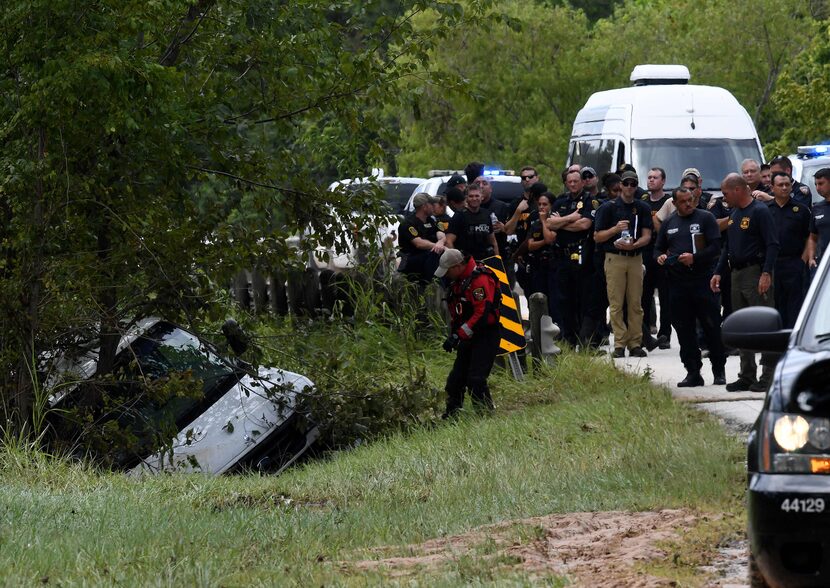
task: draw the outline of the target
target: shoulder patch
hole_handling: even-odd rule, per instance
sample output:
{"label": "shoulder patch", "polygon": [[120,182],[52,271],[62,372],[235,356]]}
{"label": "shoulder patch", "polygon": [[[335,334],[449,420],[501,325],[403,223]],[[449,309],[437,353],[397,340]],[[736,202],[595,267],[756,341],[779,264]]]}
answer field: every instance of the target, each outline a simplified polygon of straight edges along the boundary
{"label": "shoulder patch", "polygon": [[601,204],[599,200],[595,199],[594,199],[590,202],[592,202],[592,206],[595,210],[599,208],[600,204]]}
{"label": "shoulder patch", "polygon": [[410,234],[415,237],[419,236],[418,235],[418,232],[416,228],[412,226],[410,226],[409,229]]}
{"label": "shoulder patch", "polygon": [[486,295],[485,291],[483,287],[480,287],[473,290],[472,294],[474,299],[478,301],[484,300],[484,299]]}
{"label": "shoulder patch", "polygon": [[810,192],[808,187],[806,186],[801,186],[800,189],[801,192],[805,195],[809,194]]}

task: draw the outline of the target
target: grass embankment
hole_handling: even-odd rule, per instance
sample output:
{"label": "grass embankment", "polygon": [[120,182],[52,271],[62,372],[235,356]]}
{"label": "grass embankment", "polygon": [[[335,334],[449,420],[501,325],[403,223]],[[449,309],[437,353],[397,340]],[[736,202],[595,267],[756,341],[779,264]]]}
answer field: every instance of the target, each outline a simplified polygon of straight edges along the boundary
{"label": "grass embankment", "polygon": [[[0,576],[7,585],[53,584],[200,585],[246,586],[387,583],[384,570],[363,571],[342,562],[381,557],[369,548],[384,546],[383,557],[410,554],[405,545],[459,533],[494,522],[554,513],[615,510],[650,510],[684,507],[710,512],[738,512],[742,490],[742,452],[739,441],[728,437],[714,419],[673,402],[666,391],[615,370],[607,361],[569,355],[542,376],[517,384],[502,372],[492,379],[498,409],[493,417],[466,415],[457,422],[397,435],[290,470],[279,477],[231,477],[171,476],[136,480],[8,451],[0,457]],[[426,585],[539,582],[559,585],[561,577],[523,571],[511,558],[488,559],[486,543],[475,557],[469,554],[420,573],[417,579]],[[429,356],[429,378],[439,387],[449,362],[440,352]],[[518,525],[515,541],[533,541],[533,529]]]}

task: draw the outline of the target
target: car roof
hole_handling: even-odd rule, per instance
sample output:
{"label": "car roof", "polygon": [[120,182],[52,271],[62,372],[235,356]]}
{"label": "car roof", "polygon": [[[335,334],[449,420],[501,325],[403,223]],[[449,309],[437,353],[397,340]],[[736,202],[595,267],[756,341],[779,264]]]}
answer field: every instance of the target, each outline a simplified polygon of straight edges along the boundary
{"label": "car roof", "polygon": [[[414,211],[412,204],[415,195],[422,192],[427,193],[434,196],[443,194],[447,183],[452,176],[448,175],[445,176],[439,176],[427,179],[416,188],[406,204],[404,211],[408,213]],[[495,190],[495,186],[499,184],[508,185],[516,184],[520,188],[521,188],[521,180],[519,176],[499,175],[485,176],[490,178]],[[501,190],[495,195],[498,199],[506,202],[510,202],[521,196],[523,189],[520,189],[513,196],[513,190],[510,190],[511,197],[505,197],[505,191]]]}

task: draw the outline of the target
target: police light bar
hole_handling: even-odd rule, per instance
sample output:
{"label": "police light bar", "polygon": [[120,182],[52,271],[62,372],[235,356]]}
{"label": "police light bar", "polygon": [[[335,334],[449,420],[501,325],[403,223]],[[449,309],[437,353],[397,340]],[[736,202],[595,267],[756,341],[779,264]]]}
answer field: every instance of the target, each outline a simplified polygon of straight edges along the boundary
{"label": "police light bar", "polygon": [[429,178],[445,176],[458,175],[463,175],[466,173],[462,170],[437,169],[435,170],[429,170],[428,175]]}
{"label": "police light bar", "polygon": [[817,157],[829,154],[830,152],[830,145],[812,145],[808,146],[798,146],[797,151],[798,156],[812,157]]}
{"label": "police light bar", "polygon": [[482,175],[487,176],[511,176],[515,175],[514,170],[505,170],[493,168],[485,168]]}

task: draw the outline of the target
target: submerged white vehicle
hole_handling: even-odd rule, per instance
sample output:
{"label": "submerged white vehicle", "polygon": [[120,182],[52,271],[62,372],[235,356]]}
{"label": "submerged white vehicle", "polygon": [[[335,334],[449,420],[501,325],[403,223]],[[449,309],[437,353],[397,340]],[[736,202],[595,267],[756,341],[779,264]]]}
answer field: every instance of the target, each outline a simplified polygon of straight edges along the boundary
{"label": "submerged white vehicle", "polygon": [[[65,392],[52,396],[51,423],[65,441],[75,439],[81,449],[95,456],[103,450],[88,439],[98,439],[105,430],[126,431],[120,438],[134,441],[102,449],[113,453],[107,458],[114,466],[134,473],[170,471],[200,472],[218,475],[231,471],[249,469],[277,473],[292,463],[308,449],[318,436],[317,427],[309,426],[303,431],[296,411],[298,394],[314,385],[305,376],[274,368],[259,368],[256,373],[241,362],[222,357],[211,345],[185,329],[159,319],[146,319],[122,337],[112,374],[96,379],[96,354],[92,353],[69,369],[64,365],[58,367]],[[183,382],[173,395],[153,394],[153,383]],[[89,397],[98,399],[99,403],[89,407]],[[91,385],[102,393],[89,395]]]}
{"label": "submerged white vehicle", "polygon": [[633,165],[643,179],[650,167],[662,167],[666,172],[666,189],[677,187],[686,168],[693,167],[701,171],[704,191],[719,192],[721,180],[728,174],[740,169],[741,162],[748,158],[763,161],[762,149],[752,119],[731,93],[723,88],[689,84],[690,76],[688,69],[681,65],[637,65],[629,77],[634,86],[594,93],[575,117],[569,144],[568,162],[593,167],[599,175],[616,170],[626,163]]}

